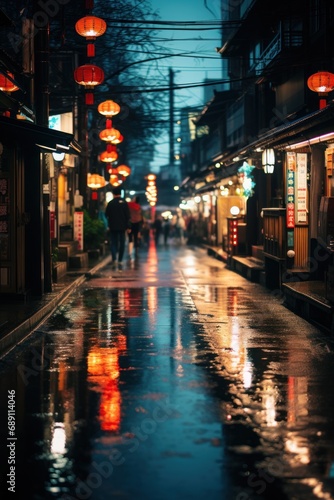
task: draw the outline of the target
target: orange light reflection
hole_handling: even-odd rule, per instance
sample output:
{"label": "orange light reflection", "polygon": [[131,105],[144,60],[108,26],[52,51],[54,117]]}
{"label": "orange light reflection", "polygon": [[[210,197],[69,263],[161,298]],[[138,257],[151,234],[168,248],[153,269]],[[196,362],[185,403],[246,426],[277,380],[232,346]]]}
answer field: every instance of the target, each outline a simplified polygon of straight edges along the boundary
{"label": "orange light reflection", "polygon": [[[118,383],[120,373],[119,362],[119,348],[115,347],[105,348],[97,346],[93,346],[88,353],[88,372],[89,380],[97,385],[101,392],[99,414],[101,425],[101,429],[107,431],[118,431],[120,427],[121,417],[121,396]],[[121,346],[124,351],[124,339],[122,339]]]}

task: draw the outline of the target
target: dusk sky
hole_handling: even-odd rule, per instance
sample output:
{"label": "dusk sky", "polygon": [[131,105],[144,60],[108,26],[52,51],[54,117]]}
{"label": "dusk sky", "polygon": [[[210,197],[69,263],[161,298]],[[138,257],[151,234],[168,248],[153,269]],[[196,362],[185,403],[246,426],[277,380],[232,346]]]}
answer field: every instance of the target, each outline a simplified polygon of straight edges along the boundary
{"label": "dusk sky", "polygon": [[[213,24],[205,27],[201,25],[201,29],[164,30],[159,33],[164,39],[162,46],[173,50],[176,56],[161,60],[158,65],[166,74],[166,83],[168,79],[169,68],[173,68],[175,75],[174,81],[175,85],[192,84],[202,83],[205,78],[222,80],[222,66],[221,57],[215,50],[221,43],[220,29]],[[215,23],[220,20],[219,0],[171,0],[164,1],[158,0],[151,0],[152,10],[158,14],[163,21],[183,21],[192,22],[211,21]],[[174,94],[175,109],[187,106],[193,106],[201,109],[205,104],[203,87],[176,90]],[[160,153],[156,155],[156,161],[161,164],[168,163],[168,137],[160,141],[163,149],[159,148]],[[177,57],[177,53],[190,53],[185,57]]]}

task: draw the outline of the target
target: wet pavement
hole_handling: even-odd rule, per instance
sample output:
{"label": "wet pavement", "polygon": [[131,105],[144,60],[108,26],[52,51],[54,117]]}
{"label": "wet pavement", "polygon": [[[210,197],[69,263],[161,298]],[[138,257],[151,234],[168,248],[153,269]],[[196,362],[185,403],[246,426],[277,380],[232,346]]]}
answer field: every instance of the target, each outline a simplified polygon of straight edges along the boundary
{"label": "wet pavement", "polygon": [[137,261],[125,264],[121,273],[106,266],[76,289],[32,335],[0,361],[1,498],[37,499],[199,500],[204,498],[233,500],[264,499],[334,499],[334,393],[333,389],[334,345],[331,338],[287,309],[279,292],[270,292],[227,269],[225,264],[208,256],[204,250],[185,247],[156,248],[152,246],[141,250]]}

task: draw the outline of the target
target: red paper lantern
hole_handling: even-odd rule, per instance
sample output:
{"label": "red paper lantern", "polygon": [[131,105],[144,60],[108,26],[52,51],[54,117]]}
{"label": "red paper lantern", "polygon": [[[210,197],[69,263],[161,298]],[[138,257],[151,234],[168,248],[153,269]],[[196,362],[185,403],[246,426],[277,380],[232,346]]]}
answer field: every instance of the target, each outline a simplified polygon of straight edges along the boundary
{"label": "red paper lantern", "polygon": [[326,99],[324,97],[328,95],[328,92],[331,92],[334,88],[334,74],[329,72],[324,71],[320,71],[310,76],[307,81],[308,88],[312,91],[317,92],[320,98],[320,109],[324,108],[327,103]]}
{"label": "red paper lantern", "polygon": [[[76,30],[79,35],[85,37],[87,41],[89,40],[94,42],[96,38],[104,34],[107,27],[106,23],[103,19],[93,16],[87,16],[77,21],[75,25]],[[88,43],[87,48],[87,57],[95,57],[95,48],[94,43]]]}
{"label": "red paper lantern", "polygon": [[110,166],[112,165],[107,165],[107,172],[111,175],[113,175],[117,177],[118,175],[118,173],[117,168]]}
{"label": "red paper lantern", "polygon": [[121,134],[120,133],[119,137],[115,138],[112,142],[112,144],[116,144],[114,145],[121,143],[124,139],[123,135]]}
{"label": "red paper lantern", "polygon": [[113,128],[107,128],[103,130],[99,133],[99,135],[100,139],[107,142],[113,143],[113,141],[118,139],[119,138],[121,134],[120,133],[117,129]]}
{"label": "red paper lantern", "polygon": [[124,177],[125,177],[129,176],[131,172],[131,168],[129,166],[125,165],[121,164],[123,165],[119,165],[117,168],[118,173]]}
{"label": "red paper lantern", "polygon": [[93,40],[102,35],[106,32],[107,27],[106,22],[102,19],[95,16],[85,16],[77,21],[75,25],[75,29],[79,35],[84,37],[88,40]]}
{"label": "red paper lantern", "polygon": [[93,174],[88,173],[87,176],[87,186],[91,188],[92,189],[98,189],[103,187],[106,185],[106,181],[104,177],[100,175],[95,173]]}
{"label": "red paper lantern", "polygon": [[100,154],[100,161],[108,163],[110,163],[117,160],[118,156],[118,153],[115,151],[105,151]]}
{"label": "red paper lantern", "polygon": [[19,89],[8,77],[9,77],[12,79],[14,79],[14,77],[12,73],[7,73],[7,76],[6,75],[1,73],[0,76],[0,90],[1,90],[5,92],[13,92],[18,90]]}
{"label": "red paper lantern", "polygon": [[[75,69],[74,74],[74,78],[76,82],[80,85],[84,86],[86,90],[94,89],[96,86],[101,84],[104,80],[104,73],[102,69],[94,65],[88,64],[79,67]],[[86,92],[86,104],[93,104],[94,100],[92,92]]]}
{"label": "red paper lantern", "polygon": [[120,106],[115,102],[111,100],[106,100],[98,105],[98,112],[104,116],[109,117],[109,118],[113,116],[118,114],[120,111]]}

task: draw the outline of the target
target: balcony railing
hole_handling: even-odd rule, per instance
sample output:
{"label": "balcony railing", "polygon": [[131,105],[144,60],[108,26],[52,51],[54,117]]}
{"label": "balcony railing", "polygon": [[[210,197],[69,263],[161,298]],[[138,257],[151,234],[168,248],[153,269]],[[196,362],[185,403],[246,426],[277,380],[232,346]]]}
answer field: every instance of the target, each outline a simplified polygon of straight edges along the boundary
{"label": "balcony railing", "polygon": [[285,29],[281,26],[280,31],[262,53],[259,58],[257,62],[250,68],[258,76],[260,76],[265,68],[284,50],[299,47],[301,47],[303,43],[303,36],[301,30],[293,30]]}

